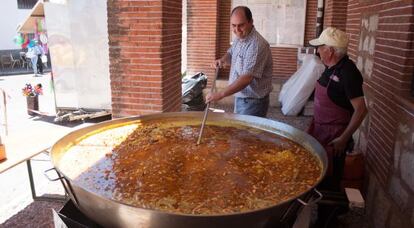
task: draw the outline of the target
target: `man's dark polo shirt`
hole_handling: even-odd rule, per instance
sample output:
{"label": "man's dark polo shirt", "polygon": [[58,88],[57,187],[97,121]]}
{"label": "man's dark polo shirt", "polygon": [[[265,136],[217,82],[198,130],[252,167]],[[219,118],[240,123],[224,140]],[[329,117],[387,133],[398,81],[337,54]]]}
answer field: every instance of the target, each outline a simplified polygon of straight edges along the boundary
{"label": "man's dark polo shirt", "polygon": [[326,68],[318,80],[319,84],[325,88],[328,84],[330,78],[331,78],[328,89],[328,96],[333,102],[339,106],[349,110],[352,114],[354,110],[350,101],[351,99],[359,97],[364,96],[362,86],[363,82],[363,78],[360,72],[350,58],[346,55],[334,66],[330,68]]}

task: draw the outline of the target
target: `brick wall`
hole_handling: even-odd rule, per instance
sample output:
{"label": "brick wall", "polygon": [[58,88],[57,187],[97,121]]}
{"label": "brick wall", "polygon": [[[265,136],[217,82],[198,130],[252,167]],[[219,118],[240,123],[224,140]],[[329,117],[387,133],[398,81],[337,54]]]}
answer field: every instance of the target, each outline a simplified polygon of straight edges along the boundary
{"label": "brick wall", "polygon": [[[232,9],[231,5],[231,1],[219,1],[219,28],[218,32],[219,40],[219,50],[217,58],[219,58],[223,56],[227,51],[230,46],[231,33],[230,28],[230,14]],[[225,69],[220,70],[220,78],[228,78],[229,72],[229,68]]]}
{"label": "brick wall", "polygon": [[308,46],[309,39],[310,40],[316,38],[316,32],[317,4],[317,0],[307,0],[305,26],[305,36],[304,45],[307,46]]}
{"label": "brick wall", "polygon": [[214,69],[210,67],[211,63],[218,57],[218,47],[219,43],[218,34],[218,0],[195,0],[187,2],[187,72],[191,75],[202,70],[208,77],[213,77],[215,73]]}
{"label": "brick wall", "polygon": [[163,12],[162,23],[163,21],[162,34],[161,59],[162,65],[162,95],[163,105],[162,112],[181,111],[181,54],[182,32],[182,0],[163,0],[163,6],[162,8]]}
{"label": "brick wall", "polygon": [[270,49],[272,50],[273,65],[273,77],[276,78],[289,78],[297,69],[297,49],[295,48],[290,48],[274,47]]}
{"label": "brick wall", "polygon": [[112,102],[112,114],[116,117],[144,114],[148,113],[180,110],[181,100],[180,66],[181,62],[181,10],[182,0],[134,1],[108,0],[108,23],[109,45],[110,71]]}
{"label": "brick wall", "polygon": [[361,10],[359,6],[359,1],[361,0],[349,0],[347,13],[346,30],[349,39],[348,50],[348,54],[351,58],[355,60],[356,53],[358,46],[357,48],[359,41],[359,34],[361,23],[361,16],[360,14]]}
{"label": "brick wall", "polygon": [[[397,120],[396,116],[398,112],[397,104],[399,100],[407,95],[412,78],[413,66],[412,34],[413,20],[413,6],[406,1],[394,1],[387,3],[379,2],[376,4],[371,2],[359,3],[359,1],[350,1],[348,10],[351,15],[347,29],[351,39],[350,40],[349,52],[352,59],[356,61],[358,66],[363,73],[365,79],[367,91],[370,95],[369,99],[372,100],[370,114],[370,138],[368,138],[368,151],[369,164],[376,172],[381,183],[386,184],[389,173],[389,168],[392,161]],[[370,18],[376,18],[373,23],[377,23],[374,34],[371,35],[363,33],[365,24],[370,25]],[[374,51],[370,57],[364,49],[364,45],[367,46],[374,45]],[[374,63],[369,63],[371,57]]]}
{"label": "brick wall", "polygon": [[345,31],[346,24],[347,18],[347,10],[348,0],[325,0],[324,22],[324,27],[329,27],[327,26],[335,27],[344,31]]}
{"label": "brick wall", "polygon": [[349,0],[347,8],[348,12],[346,30],[350,38],[348,52],[363,74],[366,99],[369,107],[369,115],[361,127],[359,148],[366,153],[367,169],[370,177],[367,181],[367,192],[368,214],[374,227],[414,227],[414,179],[412,174],[414,170],[414,99],[409,94],[410,83],[413,79],[414,51],[413,47],[414,7],[414,1],[397,0],[393,1],[361,0]]}

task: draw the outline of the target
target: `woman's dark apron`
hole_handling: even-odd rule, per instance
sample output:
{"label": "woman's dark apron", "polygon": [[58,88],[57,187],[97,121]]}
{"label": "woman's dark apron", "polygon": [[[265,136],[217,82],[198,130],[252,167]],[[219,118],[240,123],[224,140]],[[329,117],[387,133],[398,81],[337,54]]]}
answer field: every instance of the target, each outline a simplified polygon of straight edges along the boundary
{"label": "woman's dark apron", "polygon": [[350,121],[351,117],[350,111],[335,104],[328,96],[327,90],[333,77],[335,76],[335,71],[330,77],[329,81],[326,87],[321,86],[318,81],[316,84],[314,102],[314,118],[310,127],[307,132],[317,139],[326,150],[328,159],[328,167],[326,176],[326,180],[329,180],[327,184],[334,189],[339,189],[340,182],[343,172],[343,167],[346,153],[343,153],[339,156],[334,156],[334,149],[332,145],[328,145],[329,142],[338,137],[343,133]]}

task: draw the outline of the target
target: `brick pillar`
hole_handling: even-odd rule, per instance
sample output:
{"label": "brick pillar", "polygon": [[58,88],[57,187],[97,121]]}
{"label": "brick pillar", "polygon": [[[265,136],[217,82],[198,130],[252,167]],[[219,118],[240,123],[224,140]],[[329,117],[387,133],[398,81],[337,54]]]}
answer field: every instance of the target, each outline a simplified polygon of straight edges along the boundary
{"label": "brick pillar", "polygon": [[335,27],[344,31],[346,30],[347,11],[348,5],[348,0],[325,0],[324,24],[324,28],[329,27]]}
{"label": "brick pillar", "polygon": [[[219,58],[223,56],[227,51],[230,47],[231,32],[230,29],[230,13],[232,9],[231,6],[231,1],[219,1],[219,15],[218,24],[219,22],[218,29],[218,39],[219,43],[218,48],[218,54],[215,58]],[[227,79],[229,75],[229,67],[225,68],[227,69],[221,69],[219,73],[219,77],[221,78],[225,78]]]}
{"label": "brick pillar", "polygon": [[181,106],[181,23],[182,0],[134,1],[108,0],[108,23],[110,70],[112,101],[112,112],[115,117],[120,117],[158,112],[179,111]]}
{"label": "brick pillar", "polygon": [[218,56],[218,0],[194,0],[187,2],[187,73],[191,75],[201,71],[207,74],[210,78],[214,77],[215,71],[210,65]]}
{"label": "brick pillar", "polygon": [[317,0],[307,0],[306,12],[305,31],[304,42],[304,46],[309,46],[309,40],[316,38],[318,35],[317,33],[316,35],[317,17],[317,13],[318,7]]}

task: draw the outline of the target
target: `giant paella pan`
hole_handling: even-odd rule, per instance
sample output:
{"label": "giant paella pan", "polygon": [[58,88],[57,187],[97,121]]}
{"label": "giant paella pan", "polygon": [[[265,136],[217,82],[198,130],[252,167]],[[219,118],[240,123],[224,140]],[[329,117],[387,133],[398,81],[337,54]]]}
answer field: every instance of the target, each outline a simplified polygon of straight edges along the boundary
{"label": "giant paella pan", "polygon": [[291,207],[311,192],[324,176],[327,168],[327,159],[323,147],[311,136],[286,124],[258,117],[223,113],[214,113],[209,116],[201,145],[196,144],[202,113],[197,112],[154,114],[114,120],[98,124],[75,131],[63,137],[52,147],[51,154],[52,161],[66,190],[74,203],[83,213],[105,227],[267,227],[280,225]]}

